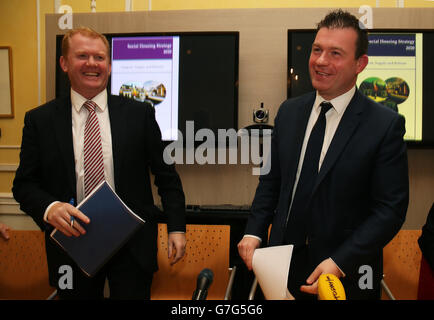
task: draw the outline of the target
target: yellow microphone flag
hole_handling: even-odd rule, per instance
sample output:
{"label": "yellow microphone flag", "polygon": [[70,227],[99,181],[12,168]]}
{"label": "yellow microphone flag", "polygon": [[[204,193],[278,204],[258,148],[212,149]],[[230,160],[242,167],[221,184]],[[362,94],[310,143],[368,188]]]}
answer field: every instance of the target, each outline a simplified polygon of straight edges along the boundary
{"label": "yellow microphone flag", "polygon": [[338,277],[333,274],[323,274],[319,277],[318,284],[318,296],[319,300],[346,300],[345,291],[343,286],[341,282]]}

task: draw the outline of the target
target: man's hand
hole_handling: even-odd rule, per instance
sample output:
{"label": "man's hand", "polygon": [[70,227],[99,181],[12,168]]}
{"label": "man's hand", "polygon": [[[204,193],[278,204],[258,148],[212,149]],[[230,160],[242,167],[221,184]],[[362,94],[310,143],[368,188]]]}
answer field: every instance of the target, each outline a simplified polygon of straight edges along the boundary
{"label": "man's hand", "polygon": [[[82,227],[78,221],[79,220],[86,224],[90,223],[90,219],[75,207],[68,203],[60,202],[53,204],[47,214],[47,219],[50,224],[58,230],[64,234],[69,237],[73,235],[77,237],[86,233],[85,229]],[[71,227],[71,217],[74,217],[74,221]]]}
{"label": "man's hand", "polygon": [[0,223],[0,236],[4,238],[5,240],[9,240],[9,232],[10,228],[6,225],[2,223]]}
{"label": "man's hand", "polygon": [[171,233],[169,233],[168,240],[168,257],[169,259],[173,258],[170,262],[171,265],[173,265],[179,261],[184,256],[186,244],[186,238],[185,233],[175,232]]}
{"label": "man's hand", "polygon": [[320,263],[311,274],[305,282],[309,285],[304,285],[300,287],[300,291],[311,294],[318,294],[318,279],[321,274],[334,274],[339,278],[343,276],[342,273],[335,263],[330,257]]}
{"label": "man's hand", "polygon": [[257,238],[245,236],[238,244],[238,251],[240,256],[243,260],[247,266],[248,270],[252,270],[252,264],[253,254],[255,250],[256,249],[260,246],[260,242]]}

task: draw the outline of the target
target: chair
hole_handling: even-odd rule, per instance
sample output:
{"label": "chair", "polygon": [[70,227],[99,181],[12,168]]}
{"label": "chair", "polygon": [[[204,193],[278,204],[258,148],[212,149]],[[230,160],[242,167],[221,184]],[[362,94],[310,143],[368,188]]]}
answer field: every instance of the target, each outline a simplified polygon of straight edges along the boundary
{"label": "chair", "polygon": [[34,300],[52,298],[54,289],[49,285],[47,261],[46,258],[44,233],[40,231],[32,231],[10,230],[10,239],[6,240],[0,239],[0,299],[15,299],[26,300],[30,299]]}
{"label": "chair", "polygon": [[[400,230],[390,243],[386,245],[383,250],[383,266],[384,280],[394,297],[398,300],[416,300],[417,298],[421,257],[421,251],[418,245],[417,240],[421,234],[421,230]],[[388,299],[385,291],[381,299]]]}
{"label": "chair", "polygon": [[158,243],[158,259],[159,269],[154,275],[151,291],[151,300],[191,300],[194,290],[196,289],[197,277],[201,270],[205,268],[211,269],[214,274],[214,279],[209,289],[207,299],[210,300],[223,300],[225,296],[226,291],[229,278],[229,258],[230,236],[230,227],[225,225],[187,225],[186,230],[187,243],[185,256],[179,262],[172,266],[170,264],[167,256],[168,252],[167,239],[167,226],[164,224],[159,224]]}

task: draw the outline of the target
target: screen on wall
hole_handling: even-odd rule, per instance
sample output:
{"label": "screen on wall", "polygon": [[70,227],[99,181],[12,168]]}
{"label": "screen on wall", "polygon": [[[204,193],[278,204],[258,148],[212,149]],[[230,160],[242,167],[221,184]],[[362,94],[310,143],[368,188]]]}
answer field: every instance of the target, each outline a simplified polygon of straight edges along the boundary
{"label": "screen on wall", "polygon": [[156,111],[156,119],[160,127],[163,140],[173,141],[178,139],[178,101],[179,79],[179,36],[168,36],[164,37],[113,37],[111,44],[112,53],[111,94],[119,95],[142,102],[146,101],[154,107]]}
{"label": "screen on wall", "polygon": [[[404,138],[410,146],[434,146],[434,102],[434,82],[430,79],[434,66],[432,59],[434,55],[434,31],[382,30],[375,30],[368,33],[369,43],[368,50],[369,62],[364,71],[358,75],[357,86],[361,92],[373,100],[390,108],[403,115],[406,121],[406,132]],[[288,30],[288,97],[294,97],[313,90],[310,80],[308,68],[308,62],[312,44],[314,40],[316,31],[312,30]]]}
{"label": "screen on wall", "polygon": [[[161,130],[163,140],[172,141],[179,139],[178,130],[185,138],[186,132],[186,122],[194,123],[194,133],[203,128],[211,129],[217,137],[217,129],[238,129],[238,78],[239,32],[193,32],[191,33],[167,33],[151,34],[147,33],[121,34],[105,34],[111,46],[111,56],[112,70],[108,87],[109,93],[138,101],[145,101],[151,104],[155,109],[156,118]],[[58,63],[61,52],[61,34],[57,37],[56,84],[56,97],[69,93],[69,81],[60,68]]]}

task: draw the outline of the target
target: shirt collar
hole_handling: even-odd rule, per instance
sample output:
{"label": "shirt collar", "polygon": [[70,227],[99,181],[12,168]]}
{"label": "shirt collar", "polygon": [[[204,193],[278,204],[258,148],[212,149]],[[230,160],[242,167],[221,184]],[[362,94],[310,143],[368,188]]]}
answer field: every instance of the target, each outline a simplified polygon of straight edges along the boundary
{"label": "shirt collar", "polygon": [[[350,90],[343,94],[329,101],[333,106],[333,107],[338,114],[340,114],[344,112],[349,104],[355,93],[356,89],[354,85]],[[319,105],[324,101],[328,101],[319,95],[318,90],[316,94],[316,99],[314,105],[315,108],[319,108]]]}
{"label": "shirt collar", "polygon": [[[79,113],[84,103],[88,100],[78,93],[71,88],[71,103],[75,110]],[[91,99],[92,101],[96,103],[98,107],[97,107],[101,112],[105,111],[105,109],[107,106],[107,93],[106,89],[102,91],[97,95]]]}

